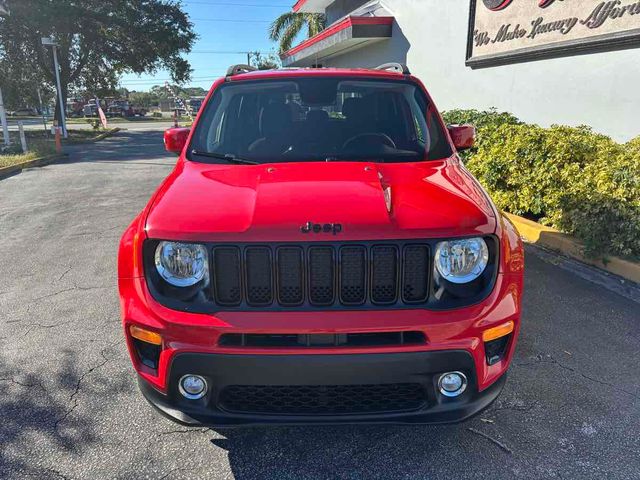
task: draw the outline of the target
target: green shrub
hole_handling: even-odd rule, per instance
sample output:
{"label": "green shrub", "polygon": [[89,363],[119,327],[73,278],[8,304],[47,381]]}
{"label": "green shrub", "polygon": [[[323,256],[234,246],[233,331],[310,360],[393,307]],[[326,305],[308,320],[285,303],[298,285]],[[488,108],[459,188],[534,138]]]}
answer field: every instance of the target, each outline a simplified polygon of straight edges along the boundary
{"label": "green shrub", "polygon": [[101,123],[100,119],[94,118],[92,119],[87,119],[86,122],[90,125],[92,126],[93,130],[97,130],[100,129],[101,125]]}
{"label": "green shrub", "polygon": [[459,109],[442,112],[446,124],[472,124],[478,129],[489,126],[498,126],[506,124],[515,125],[523,123],[519,119],[510,113],[506,112],[499,112],[495,109],[491,109],[487,111],[480,111],[472,109],[467,110]]}
{"label": "green shrub", "polygon": [[640,258],[640,137],[624,145],[617,143],[607,136],[595,133],[588,127],[553,126],[547,129],[535,125],[523,124],[510,114],[478,111],[446,111],[445,118],[448,123],[475,123],[478,129],[478,141],[476,146],[466,157],[467,166],[491,194],[498,207],[512,213],[534,219],[575,236],[584,242],[586,255],[594,256],[609,254]]}

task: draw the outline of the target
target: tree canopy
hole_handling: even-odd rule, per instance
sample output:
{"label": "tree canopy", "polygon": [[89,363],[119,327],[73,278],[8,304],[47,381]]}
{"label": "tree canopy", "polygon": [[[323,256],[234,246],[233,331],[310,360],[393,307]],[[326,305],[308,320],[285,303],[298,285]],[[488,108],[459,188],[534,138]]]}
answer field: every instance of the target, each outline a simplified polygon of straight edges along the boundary
{"label": "tree canopy", "polygon": [[250,52],[251,65],[261,70],[265,70],[276,69],[281,68],[281,61],[275,53],[264,54],[258,51]]}
{"label": "tree canopy", "polygon": [[0,18],[0,86],[9,88],[21,78],[31,78],[25,86],[41,83],[54,84],[55,80],[51,50],[42,46],[41,37],[52,37],[58,45],[58,56],[64,101],[70,92],[85,91],[91,94],[103,95],[114,91],[121,74],[129,72],[140,74],[167,70],[176,84],[187,81],[191,73],[190,65],[181,55],[190,51],[196,38],[193,26],[178,0],[5,0],[10,15]]}
{"label": "tree canopy", "polygon": [[293,12],[287,12],[278,17],[271,25],[269,31],[270,39],[279,42],[280,53],[283,53],[291,49],[293,42],[306,26],[307,30],[307,36],[311,37],[321,32],[326,26],[326,18],[324,14]]}

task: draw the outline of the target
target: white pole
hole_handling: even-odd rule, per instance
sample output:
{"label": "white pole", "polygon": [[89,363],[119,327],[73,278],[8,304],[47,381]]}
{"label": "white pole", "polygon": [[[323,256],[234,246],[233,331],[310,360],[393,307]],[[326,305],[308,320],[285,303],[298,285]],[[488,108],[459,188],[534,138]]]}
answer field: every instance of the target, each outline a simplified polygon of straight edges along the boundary
{"label": "white pole", "polygon": [[37,92],[41,113],[43,121],[44,127],[45,132],[49,131],[48,130],[43,102],[42,101],[42,97],[40,91],[38,87]]}
{"label": "white pole", "polygon": [[54,44],[52,47],[53,49],[54,65],[56,77],[57,87],[60,105],[61,123],[64,138],[67,138],[67,133],[65,113],[65,106],[63,102],[63,97],[61,87],[58,62],[57,55],[57,48]]}
{"label": "white pole", "polygon": [[3,100],[2,92],[0,88],[0,122],[2,125],[4,144],[8,147],[10,144],[10,140],[8,126]]}
{"label": "white pole", "polygon": [[18,121],[19,135],[21,143],[21,145],[23,153],[27,153],[27,146],[25,134],[24,130],[24,126],[22,121]]}

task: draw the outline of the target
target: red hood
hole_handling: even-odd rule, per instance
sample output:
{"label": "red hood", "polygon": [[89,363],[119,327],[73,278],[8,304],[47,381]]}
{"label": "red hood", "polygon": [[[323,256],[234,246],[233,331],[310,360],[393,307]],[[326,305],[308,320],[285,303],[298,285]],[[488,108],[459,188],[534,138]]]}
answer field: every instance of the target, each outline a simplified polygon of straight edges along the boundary
{"label": "red hood", "polygon": [[[342,224],[341,240],[401,239],[439,237],[494,233],[496,224],[492,207],[481,189],[469,175],[454,162],[439,161],[408,164],[340,163],[291,163],[254,166],[214,165],[191,162],[181,162],[160,189],[149,211],[146,227],[149,238],[200,241],[293,241],[332,240],[332,233],[301,233],[300,228],[308,222]],[[387,208],[384,191],[390,187],[391,209]]]}

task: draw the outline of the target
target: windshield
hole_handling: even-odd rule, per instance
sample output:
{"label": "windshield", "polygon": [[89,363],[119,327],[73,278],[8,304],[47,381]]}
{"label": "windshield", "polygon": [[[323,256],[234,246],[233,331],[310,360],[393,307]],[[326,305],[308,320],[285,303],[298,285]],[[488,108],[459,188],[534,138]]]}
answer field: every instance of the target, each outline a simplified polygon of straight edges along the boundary
{"label": "windshield", "polygon": [[447,158],[452,153],[436,111],[419,87],[411,82],[367,79],[314,78],[229,82],[217,89],[198,121],[189,150],[189,158],[196,162],[223,163],[228,159],[250,163],[295,162],[304,161],[350,161],[409,162]]}

